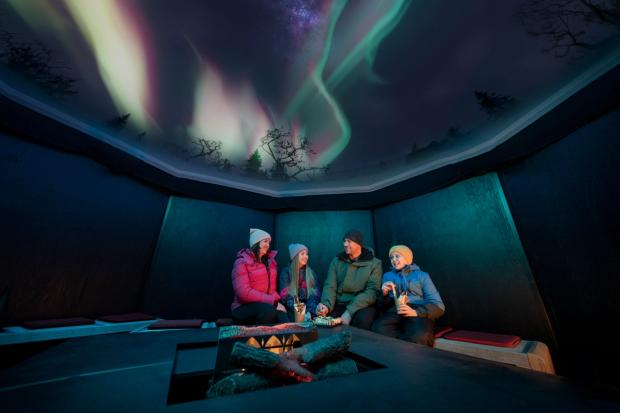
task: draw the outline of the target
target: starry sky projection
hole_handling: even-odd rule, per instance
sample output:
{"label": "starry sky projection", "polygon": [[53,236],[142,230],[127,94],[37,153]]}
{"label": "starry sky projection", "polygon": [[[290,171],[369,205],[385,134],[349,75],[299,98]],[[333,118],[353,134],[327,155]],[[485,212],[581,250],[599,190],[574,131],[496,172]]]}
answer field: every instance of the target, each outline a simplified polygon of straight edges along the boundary
{"label": "starry sky projection", "polygon": [[[74,80],[72,93],[59,96],[33,92],[26,82],[10,73],[5,52],[2,79],[6,83],[101,131],[97,137],[115,136],[132,148],[191,172],[197,180],[217,176],[233,185],[250,179],[243,168],[258,149],[263,175],[253,177],[252,185],[283,188],[322,188],[338,182],[368,183],[380,176],[408,177],[411,170],[449,157],[501,135],[506,139],[518,122],[532,121],[617,63],[619,23],[601,22],[575,17],[568,23],[591,47],[569,47],[551,44],[548,38],[529,34],[540,22],[531,6],[546,2],[473,0],[464,2],[395,0],[254,0],[212,1],[186,0],[172,3],[164,0],[3,0],[0,4],[0,31],[11,34],[13,43],[49,48],[49,63],[55,72]],[[314,173],[296,175],[294,179],[275,182],[268,173],[275,163],[260,141],[273,127],[288,131],[295,146],[305,137],[312,151],[304,151],[298,160]],[[218,158],[201,156],[213,149]],[[601,2],[603,8],[614,2]]]}

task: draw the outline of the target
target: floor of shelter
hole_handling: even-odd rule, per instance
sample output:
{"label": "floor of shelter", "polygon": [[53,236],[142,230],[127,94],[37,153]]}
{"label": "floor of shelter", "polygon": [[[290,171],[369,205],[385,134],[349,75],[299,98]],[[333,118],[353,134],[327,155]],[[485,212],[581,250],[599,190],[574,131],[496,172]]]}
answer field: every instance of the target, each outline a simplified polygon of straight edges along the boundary
{"label": "floor of shelter", "polygon": [[97,412],[146,411],[150,413],[163,412],[198,412],[231,411],[264,412],[287,411],[315,413],[319,412],[454,411],[555,411],[620,412],[620,395],[598,392],[565,378],[417,345],[346,326],[319,329],[319,337],[325,337],[348,328],[354,335],[350,353],[386,368],[370,369],[352,376],[338,377],[315,382],[274,388],[232,396],[181,402],[170,399],[172,377],[190,378],[213,369],[217,350],[217,328],[162,331],[150,334],[121,333],[73,338],[51,345],[0,371],[0,404],[3,412]]}

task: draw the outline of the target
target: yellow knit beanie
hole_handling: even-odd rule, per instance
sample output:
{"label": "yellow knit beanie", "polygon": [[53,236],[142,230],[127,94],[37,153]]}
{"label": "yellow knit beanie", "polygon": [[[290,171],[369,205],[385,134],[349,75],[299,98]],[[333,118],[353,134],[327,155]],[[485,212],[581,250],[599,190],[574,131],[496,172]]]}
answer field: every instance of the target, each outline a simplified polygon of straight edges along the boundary
{"label": "yellow knit beanie", "polygon": [[404,260],[407,265],[411,265],[413,261],[414,254],[412,250],[408,247],[404,245],[396,245],[392,247],[391,247],[389,251],[389,255],[390,255],[394,252],[396,252],[400,254],[404,259]]}

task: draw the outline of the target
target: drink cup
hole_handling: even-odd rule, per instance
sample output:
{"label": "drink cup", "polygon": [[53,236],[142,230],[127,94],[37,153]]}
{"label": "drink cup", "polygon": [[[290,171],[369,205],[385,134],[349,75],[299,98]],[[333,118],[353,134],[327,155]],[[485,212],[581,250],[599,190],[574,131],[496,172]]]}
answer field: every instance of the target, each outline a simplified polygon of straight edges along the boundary
{"label": "drink cup", "polygon": [[305,320],[306,306],[303,302],[298,304],[294,304],[295,316],[295,322],[304,322]]}
{"label": "drink cup", "polygon": [[406,305],[408,302],[408,298],[406,293],[404,293],[399,296],[395,296],[395,304],[397,313],[401,306]]}

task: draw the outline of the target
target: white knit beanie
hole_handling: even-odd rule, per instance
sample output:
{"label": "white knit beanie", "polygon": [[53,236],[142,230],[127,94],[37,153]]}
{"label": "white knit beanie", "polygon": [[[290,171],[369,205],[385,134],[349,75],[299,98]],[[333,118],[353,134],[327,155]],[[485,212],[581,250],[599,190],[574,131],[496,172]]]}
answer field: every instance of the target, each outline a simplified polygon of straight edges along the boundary
{"label": "white knit beanie", "polygon": [[263,230],[254,228],[250,228],[249,235],[249,243],[250,247],[254,246],[257,243],[265,239],[271,239],[271,238],[270,234]]}
{"label": "white knit beanie", "polygon": [[295,256],[301,252],[303,250],[309,251],[308,250],[308,249],[305,245],[301,244],[294,243],[289,245],[289,255],[291,260],[293,260]]}

